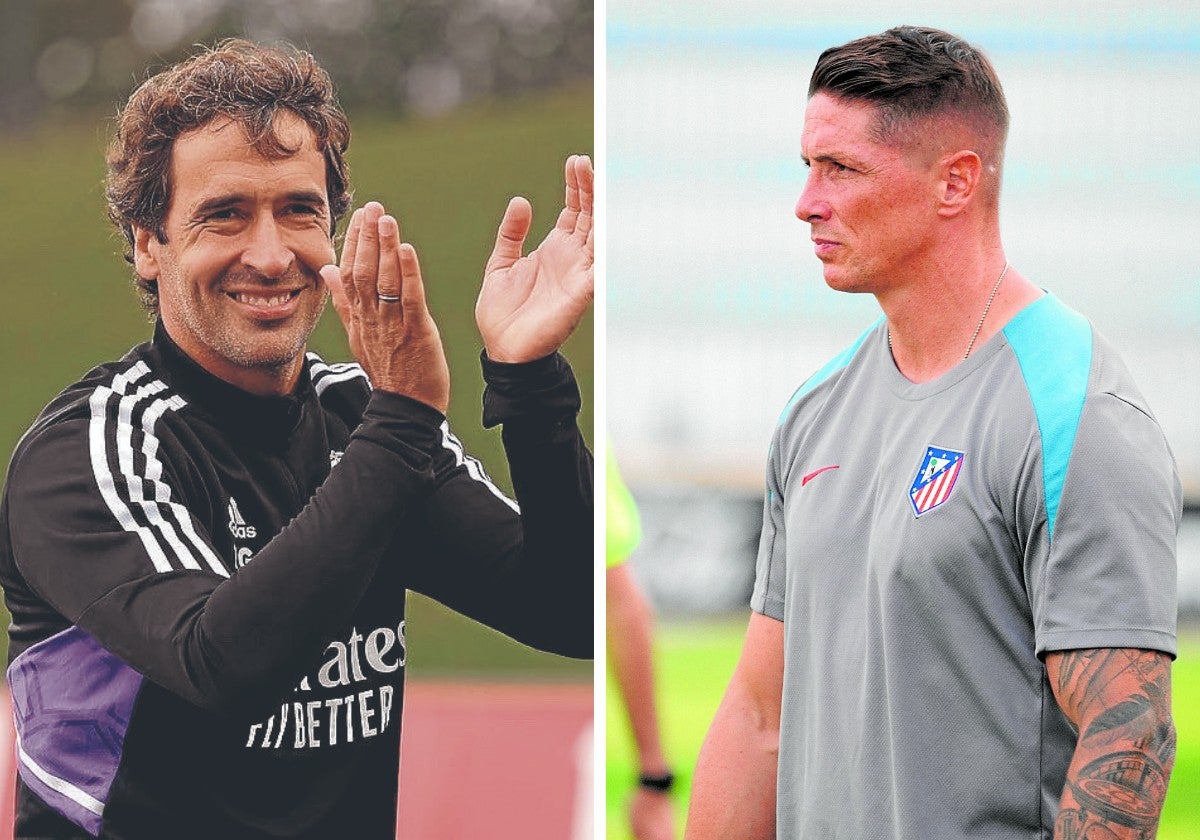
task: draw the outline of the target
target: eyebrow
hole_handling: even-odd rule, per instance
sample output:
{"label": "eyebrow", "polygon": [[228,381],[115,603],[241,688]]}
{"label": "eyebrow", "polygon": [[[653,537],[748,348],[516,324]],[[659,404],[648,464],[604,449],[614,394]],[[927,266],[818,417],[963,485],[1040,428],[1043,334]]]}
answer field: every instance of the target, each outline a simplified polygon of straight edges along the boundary
{"label": "eyebrow", "polygon": [[[236,206],[248,200],[248,196],[244,194],[226,194],[212,197],[203,201],[193,209],[191,216],[198,217]],[[327,200],[325,194],[312,190],[299,190],[286,193],[283,197],[284,203],[304,203],[325,208]]]}
{"label": "eyebrow", "polygon": [[843,155],[831,154],[822,154],[814,155],[811,159],[805,155],[801,155],[803,162],[807,165],[811,165],[812,161],[820,163],[827,162],[843,162],[850,159]]}
{"label": "eyebrow", "polygon": [[327,196],[323,193],[311,190],[300,190],[287,193],[284,197],[287,202],[296,202],[325,206],[327,201]]}

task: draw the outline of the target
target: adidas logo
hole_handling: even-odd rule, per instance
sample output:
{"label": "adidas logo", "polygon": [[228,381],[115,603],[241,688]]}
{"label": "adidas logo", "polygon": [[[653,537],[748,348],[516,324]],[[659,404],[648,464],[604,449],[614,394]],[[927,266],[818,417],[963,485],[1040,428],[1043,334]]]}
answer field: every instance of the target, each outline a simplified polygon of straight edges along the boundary
{"label": "adidas logo", "polygon": [[334,450],[330,450],[329,457],[330,455],[330,467],[331,469],[338,464],[344,455],[344,451]]}
{"label": "adidas logo", "polygon": [[235,499],[231,496],[228,507],[229,521],[228,525],[231,533],[235,539],[243,540],[253,538],[257,536],[257,532],[255,527],[247,524],[242,516]]}

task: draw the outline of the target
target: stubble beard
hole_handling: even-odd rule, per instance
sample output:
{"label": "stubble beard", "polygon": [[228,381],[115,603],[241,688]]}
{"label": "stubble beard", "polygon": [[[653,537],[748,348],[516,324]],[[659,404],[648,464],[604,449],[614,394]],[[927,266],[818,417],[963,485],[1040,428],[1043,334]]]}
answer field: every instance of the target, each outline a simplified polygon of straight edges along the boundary
{"label": "stubble beard", "polygon": [[[319,304],[301,306],[293,316],[282,323],[251,326],[231,308],[239,305],[226,297],[222,291],[217,290],[186,298],[176,309],[177,317],[187,332],[208,352],[239,368],[276,374],[286,374],[303,354],[312,333],[315,329],[328,296],[327,289],[321,294]],[[290,273],[276,282],[262,285],[293,285],[298,273]],[[305,277],[306,287],[300,294],[307,297],[315,294],[312,281]],[[233,278],[226,278],[219,286],[223,286]]]}

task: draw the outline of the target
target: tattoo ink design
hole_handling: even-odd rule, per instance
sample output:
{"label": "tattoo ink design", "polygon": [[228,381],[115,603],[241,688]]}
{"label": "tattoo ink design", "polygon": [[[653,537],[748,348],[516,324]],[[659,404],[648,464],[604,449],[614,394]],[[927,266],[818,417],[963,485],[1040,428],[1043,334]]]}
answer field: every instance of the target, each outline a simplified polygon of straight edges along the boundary
{"label": "tattoo ink design", "polygon": [[1160,808],[1166,792],[1167,778],[1161,765],[1141,752],[1123,751],[1098,758],[1084,767],[1073,787],[1075,797],[1085,811],[1102,815],[1110,821],[1133,828],[1151,829],[1156,825]]}
{"label": "tattoo ink design", "polygon": [[1147,697],[1142,696],[1121,703],[1104,711],[1095,719],[1084,734],[1083,738],[1096,738],[1109,731],[1115,730],[1139,717],[1150,710],[1150,702]]}
{"label": "tattoo ink design", "polygon": [[1061,657],[1056,688],[1062,707],[1072,721],[1090,720],[1081,735],[1056,824],[1055,840],[1151,840],[1155,836],[1175,752],[1175,733],[1170,721],[1169,663],[1166,656],[1156,652],[1125,649],[1101,649],[1069,652]]}

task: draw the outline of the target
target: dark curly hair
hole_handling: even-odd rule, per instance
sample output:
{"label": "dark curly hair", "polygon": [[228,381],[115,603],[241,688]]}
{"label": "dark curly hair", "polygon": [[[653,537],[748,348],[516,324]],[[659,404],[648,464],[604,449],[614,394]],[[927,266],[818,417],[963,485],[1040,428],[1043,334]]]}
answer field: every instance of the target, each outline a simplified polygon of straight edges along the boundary
{"label": "dark curly hair", "polygon": [[[107,153],[106,198],[109,218],[125,237],[125,259],[133,265],[134,225],[152,231],[161,243],[166,241],[164,224],[171,200],[171,159],[175,140],[185,133],[202,127],[219,117],[227,117],[241,126],[254,149],[268,159],[284,158],[298,151],[284,144],[275,130],[277,117],[283,110],[297,115],[312,131],[326,164],[326,185],[333,230],[350,205],[348,168],[344,156],[350,142],[350,129],[328,74],[309,53],[287,46],[264,46],[240,39],[229,39],[149,78],[134,92],[116,117],[116,128]],[[149,312],[158,312],[158,283],[135,274],[134,281]]]}

